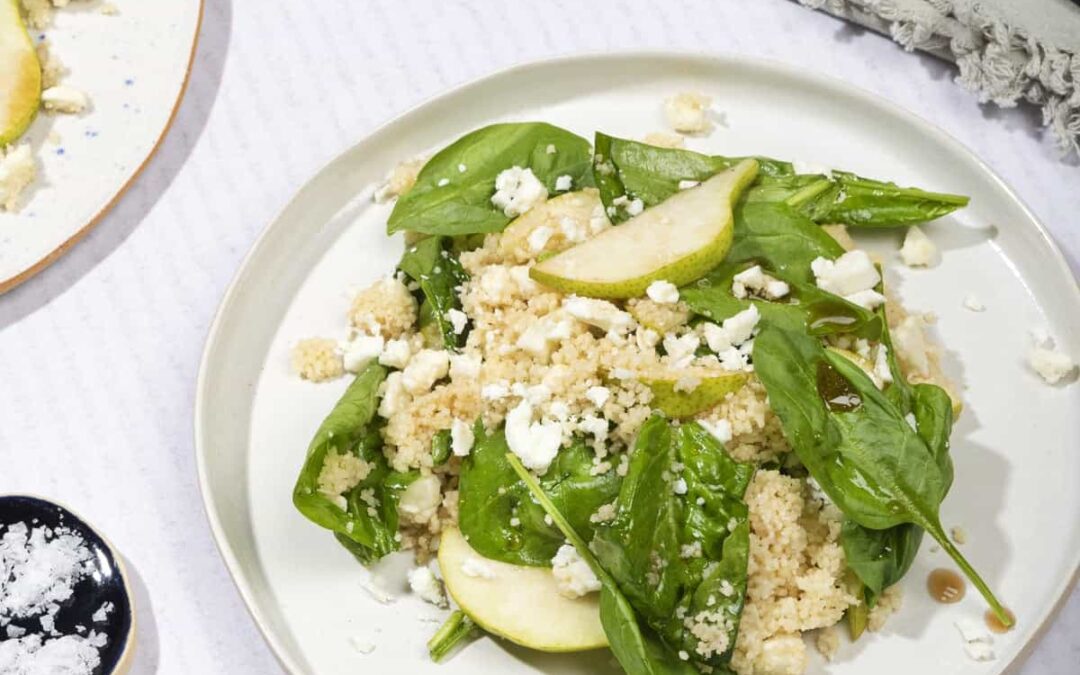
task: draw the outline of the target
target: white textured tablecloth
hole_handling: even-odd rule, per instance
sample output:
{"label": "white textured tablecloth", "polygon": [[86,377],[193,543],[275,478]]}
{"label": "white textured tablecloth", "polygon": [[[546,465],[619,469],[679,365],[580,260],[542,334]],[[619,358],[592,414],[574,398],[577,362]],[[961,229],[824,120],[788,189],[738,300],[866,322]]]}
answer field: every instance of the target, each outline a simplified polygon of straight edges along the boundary
{"label": "white textured tablecloth", "polygon": [[[387,119],[450,86],[515,63],[575,52],[661,48],[756,55],[806,66],[862,86],[934,121],[974,150],[1014,187],[1056,235],[1076,272],[1080,267],[1080,167],[1062,164],[1028,112],[983,108],[952,83],[953,66],[905,53],[888,40],[782,0],[734,0],[507,3],[491,1],[207,0],[207,14],[190,88],[173,129],[141,179],[84,243],[43,274],[0,300],[0,493],[31,492],[65,501],[103,529],[128,559],[135,573],[141,625],[136,673],[279,673],[279,669],[240,602],[208,532],[198,491],[192,445],[192,404],[197,366],[207,329],[222,294],[255,237],[298,188],[326,162]],[[1074,594],[1021,672],[1028,674],[1072,675],[1080,661],[1080,592]]]}

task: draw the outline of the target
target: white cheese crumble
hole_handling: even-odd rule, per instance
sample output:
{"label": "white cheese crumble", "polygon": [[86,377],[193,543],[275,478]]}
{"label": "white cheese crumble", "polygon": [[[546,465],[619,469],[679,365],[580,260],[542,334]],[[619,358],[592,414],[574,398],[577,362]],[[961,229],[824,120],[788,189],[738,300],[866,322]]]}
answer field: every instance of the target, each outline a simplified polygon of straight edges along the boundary
{"label": "white cheese crumble", "polygon": [[528,326],[515,343],[516,347],[531,354],[536,357],[546,360],[549,356],[553,343],[568,339],[571,335],[573,324],[572,320],[553,313]]}
{"label": "white cheese crumble", "polygon": [[884,296],[873,289],[880,281],[880,275],[867,253],[861,250],[848,251],[833,262],[821,256],[810,263],[818,287],[871,311],[885,302]]}
{"label": "white cheese crumble", "polygon": [[720,419],[713,421],[702,419],[697,422],[702,427],[715,438],[722,443],[729,443],[733,437],[731,423],[726,419]]}
{"label": "white cheese crumble", "polygon": [[902,246],[899,253],[904,264],[909,267],[929,267],[935,265],[939,259],[939,253],[937,248],[930,238],[917,226],[909,226]]}
{"label": "white cheese crumble", "polygon": [[380,364],[388,367],[400,369],[405,368],[412,355],[412,349],[408,340],[404,338],[386,341],[378,358]]}
{"label": "white cheese crumble", "polygon": [[32,183],[36,176],[36,165],[31,151],[31,147],[27,142],[21,145],[8,147],[6,154],[0,146],[0,210],[15,211],[18,205],[19,197],[23,190]]}
{"label": "white cheese crumble", "polygon": [[388,419],[405,408],[409,403],[411,398],[403,383],[403,373],[396,370],[388,375],[381,388],[381,397],[378,409],[378,416]]}
{"label": "white cheese crumble", "polygon": [[462,573],[473,578],[479,578],[489,580],[497,577],[494,567],[488,562],[477,557],[469,556],[461,564]]}
{"label": "white cheese crumble", "polygon": [[993,649],[993,637],[990,632],[979,623],[973,620],[965,618],[954,622],[954,624],[961,636],[966,654],[973,660],[982,662],[994,660],[995,656]]}
{"label": "white cheese crumble", "polygon": [[557,150],[557,149],[554,144],[551,144],[547,145],[545,150],[546,154],[556,154]]}
{"label": "white cheese crumble", "polygon": [[703,323],[701,328],[709,349],[719,355],[748,341],[752,336],[760,319],[760,314],[756,306],[752,305],[750,307],[728,318],[719,325],[709,322]]}
{"label": "white cheese crumble", "polygon": [[597,327],[606,332],[620,335],[624,335],[634,328],[636,324],[632,316],[628,313],[621,310],[611,302],[572,295],[564,300],[562,306],[565,311],[575,318],[588,324]]}
{"label": "white cheese crumble", "polygon": [[679,180],[678,187],[680,191],[697,187],[700,183],[700,181],[692,180],[684,180]]}
{"label": "white cheese crumble", "polygon": [[672,491],[677,495],[685,495],[688,491],[688,485],[684,478],[679,478],[673,482],[672,487]]}
{"label": "white cheese crumble", "polygon": [[963,306],[967,309],[974,312],[981,312],[985,311],[986,307],[974,294],[967,294],[963,300]]}
{"label": "white cheese crumble", "polygon": [[585,398],[598,408],[602,408],[610,397],[611,393],[607,387],[601,386],[593,386],[586,391]]}
{"label": "white cheese crumble", "polygon": [[564,543],[558,550],[552,561],[552,573],[555,578],[559,593],[568,598],[578,598],[601,589],[601,584],[592,569],[573,546]]}
{"label": "white cheese crumble", "polygon": [[481,398],[487,400],[500,400],[506,398],[511,393],[506,383],[502,381],[498,381],[481,386]]}
{"label": "white cheese crumble", "polygon": [[712,124],[708,116],[708,112],[712,103],[712,99],[699,93],[688,92],[679,94],[666,100],[664,106],[665,116],[668,124],[672,129],[681,133],[703,133],[711,130]]}
{"label": "white cheese crumble", "polygon": [[452,380],[459,381],[475,380],[479,377],[481,368],[482,361],[480,356],[469,354],[451,354],[449,358],[450,362],[449,373]]}
{"label": "white cheese crumble", "polygon": [[562,442],[562,426],[556,422],[533,422],[533,410],[528,401],[523,400],[507,414],[505,421],[505,436],[510,450],[519,457],[525,467],[540,473],[544,473],[557,454]]}
{"label": "white cheese crumble", "polygon": [[734,275],[732,285],[732,293],[736,298],[744,299],[751,295],[755,295],[770,300],[776,300],[787,296],[790,291],[788,284],[765,273],[760,266],[756,265]]}
{"label": "white cheese crumble", "polygon": [[496,193],[490,198],[493,205],[503,211],[506,216],[512,218],[522,215],[538,204],[546,200],[548,196],[547,190],[543,183],[534,175],[531,169],[515,166],[501,172],[497,177],[495,183]]}
{"label": "white cheese crumble", "polygon": [[663,340],[663,345],[671,362],[672,367],[676,369],[680,369],[688,367],[695,357],[695,353],[700,344],[700,339],[695,333],[687,333],[679,338],[673,334],[666,335]]}
{"label": "white cheese crumble", "polygon": [[437,512],[442,501],[441,492],[441,483],[438,477],[433,475],[426,475],[418,478],[408,485],[401,495],[398,506],[399,511],[407,520],[419,524],[427,523]]}
{"label": "white cheese crumble", "polygon": [[468,317],[464,312],[455,308],[453,308],[447,311],[447,317],[451,324],[452,329],[455,334],[458,335],[462,334],[467,325]]}
{"label": "white cheese crumble", "polygon": [[556,178],[555,186],[555,190],[563,192],[571,190],[572,186],[572,177],[569,175],[561,175]]}
{"label": "white cheese crumble", "polygon": [[1067,355],[1055,349],[1055,342],[1044,329],[1032,330],[1033,346],[1028,353],[1028,365],[1048,384],[1056,384],[1070,377],[1076,369],[1076,363]]}
{"label": "white cheese crumble", "polygon": [[455,419],[452,423],[450,431],[451,437],[451,445],[452,453],[456,456],[463,457],[469,454],[475,442],[475,435],[472,426],[463,420]]}
{"label": "white cheese crumble", "polygon": [[831,180],[833,176],[832,170],[827,166],[814,162],[798,160],[792,160],[792,167],[795,173],[802,175],[822,175]]}
{"label": "white cheese crumble", "polygon": [[555,233],[554,229],[546,225],[543,225],[534,229],[527,237],[529,248],[532,253],[537,253],[542,251]]}
{"label": "white cheese crumble", "polygon": [[343,363],[346,371],[354,373],[358,372],[371,361],[380,357],[384,348],[385,342],[381,335],[369,335],[361,333],[342,345]]}
{"label": "white cheese crumble", "polygon": [[417,395],[429,392],[436,381],[446,376],[449,370],[449,354],[444,350],[431,350],[425,349],[414,355],[402,373],[402,384],[409,393]]}
{"label": "white cheese crumble", "polygon": [[62,85],[58,85],[45,89],[41,94],[42,104],[46,110],[68,114],[77,114],[82,112],[89,106],[89,99],[85,93],[73,87]]}
{"label": "white cheese crumble", "polygon": [[408,582],[412,591],[425,601],[439,607],[447,607],[447,602],[441,584],[430,569],[422,566],[408,572]]}
{"label": "white cheese crumble", "polygon": [[874,366],[874,374],[881,384],[879,386],[893,382],[892,372],[889,367],[888,358],[888,347],[883,343],[878,346],[875,357]]}
{"label": "white cheese crumble", "polygon": [[665,280],[658,280],[651,283],[646,290],[646,295],[652,300],[660,304],[676,304],[679,300],[679,292],[677,286]]}

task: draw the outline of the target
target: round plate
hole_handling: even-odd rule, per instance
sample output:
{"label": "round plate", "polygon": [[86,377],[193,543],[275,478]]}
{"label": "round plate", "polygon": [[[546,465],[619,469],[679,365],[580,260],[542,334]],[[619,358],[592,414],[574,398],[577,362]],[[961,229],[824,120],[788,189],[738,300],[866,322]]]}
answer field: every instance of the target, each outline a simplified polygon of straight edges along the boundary
{"label": "round plate", "polygon": [[[712,95],[725,120],[709,138],[691,139],[691,149],[732,155],[753,154],[807,160],[864,174],[973,196],[970,208],[925,228],[943,250],[944,262],[933,270],[894,269],[890,284],[909,308],[935,312],[947,370],[965,389],[966,408],[952,440],[957,479],[941,513],[946,527],[963,526],[969,537],[963,550],[1018,616],[1018,628],[996,640],[997,660],[980,664],[967,659],[953,622],[962,617],[981,619],[984,607],[975,592],[957,605],[936,605],[924,590],[926,574],[948,560],[927,543],[906,580],[904,607],[881,632],[844,647],[827,671],[838,674],[936,672],[988,675],[1003,672],[1035,635],[1070,584],[1080,558],[1080,460],[1080,385],[1049,387],[1024,366],[1030,327],[1046,325],[1072,355],[1080,355],[1080,289],[1047,233],[1013,193],[980,160],[935,127],[861,90],[793,68],[754,60],[656,54],[577,57],[519,67],[459,88],[404,115],[344,153],[309,182],[257,242],[228,291],[210,333],[198,381],[195,422],[198,463],[205,506],[220,549],[246,602],[276,655],[294,673],[409,672],[457,673],[590,672],[611,660],[607,654],[544,656],[485,638],[439,666],[428,661],[424,647],[439,613],[413,597],[401,597],[392,608],[378,604],[362,587],[368,574],[328,533],[306,521],[291,505],[290,492],[311,436],[347,382],[313,385],[290,374],[289,345],[302,337],[340,334],[345,328],[348,291],[392,270],[403,245],[383,235],[390,206],[372,204],[369,187],[398,162],[496,120],[545,120],[588,136],[596,129],[632,138],[663,129],[662,99],[687,89]],[[902,232],[883,232],[866,244],[894,262]],[[969,292],[981,298],[988,310],[977,314],[961,306]],[[349,644],[352,638],[378,646],[365,656]],[[823,672],[822,660],[814,654],[810,672]]]}
{"label": "round plate", "polygon": [[171,123],[181,99],[193,59],[202,12],[202,0],[151,2],[119,0],[117,15],[104,15],[97,2],[81,8],[78,2],[55,12],[53,26],[43,31],[30,31],[36,43],[44,34],[54,52],[70,70],[62,82],[85,91],[92,101],[90,110],[78,116],[40,114],[20,141],[32,144],[38,167],[38,178],[20,197],[21,210],[15,213],[0,212],[0,293],[10,290],[49,265],[80,240],[113,205],[151,157]]}

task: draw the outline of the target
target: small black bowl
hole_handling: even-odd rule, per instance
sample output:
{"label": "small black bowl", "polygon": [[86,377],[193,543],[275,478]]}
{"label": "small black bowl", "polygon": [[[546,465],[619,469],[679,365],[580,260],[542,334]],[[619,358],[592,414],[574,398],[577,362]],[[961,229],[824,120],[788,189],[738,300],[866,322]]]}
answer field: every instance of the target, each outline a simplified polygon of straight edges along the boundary
{"label": "small black bowl", "polygon": [[[109,641],[99,652],[102,661],[94,671],[94,675],[122,675],[130,667],[134,645],[135,622],[130,590],[122,560],[101,534],[74,513],[59,504],[33,496],[0,496],[0,534],[6,531],[8,526],[17,523],[25,523],[31,528],[45,526],[51,528],[64,527],[83,538],[93,554],[93,572],[78,582],[71,597],[63,603],[55,618],[55,627],[62,634],[74,633],[79,625],[106,635]],[[11,624],[33,632],[40,632],[40,621],[35,618],[11,620]],[[104,622],[94,622],[92,617],[107,601],[113,605]]]}

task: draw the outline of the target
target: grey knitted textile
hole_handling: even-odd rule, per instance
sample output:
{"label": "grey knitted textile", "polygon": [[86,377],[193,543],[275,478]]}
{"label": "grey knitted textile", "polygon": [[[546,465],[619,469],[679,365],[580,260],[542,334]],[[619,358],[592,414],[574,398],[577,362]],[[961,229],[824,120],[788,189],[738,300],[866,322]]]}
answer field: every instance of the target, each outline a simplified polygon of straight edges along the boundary
{"label": "grey knitted textile", "polygon": [[1041,107],[1044,124],[1052,130],[1063,153],[1080,153],[1080,5],[1070,0],[799,0],[800,4],[812,9],[818,9],[889,35],[907,50],[919,49],[954,61],[960,69],[956,81],[976,94],[981,102],[990,102],[1008,108],[1023,100]]}

